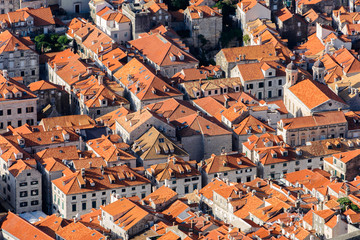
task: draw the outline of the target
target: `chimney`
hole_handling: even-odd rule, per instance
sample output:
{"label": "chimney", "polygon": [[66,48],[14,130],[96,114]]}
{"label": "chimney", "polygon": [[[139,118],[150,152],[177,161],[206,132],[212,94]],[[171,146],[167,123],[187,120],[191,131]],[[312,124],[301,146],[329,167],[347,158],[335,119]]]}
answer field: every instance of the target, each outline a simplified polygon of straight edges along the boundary
{"label": "chimney", "polygon": [[92,166],[92,162],[90,160],[89,164],[89,168],[93,167]]}
{"label": "chimney", "polygon": [[2,72],[3,73],[3,77],[6,79],[8,79],[8,72],[5,68]]}
{"label": "chimney", "polygon": [[92,74],[92,69],[93,71],[92,67],[87,67],[87,73],[88,75]]}
{"label": "chimney", "polygon": [[98,83],[99,85],[103,85],[103,81],[104,75],[100,74],[99,76],[98,74]]}

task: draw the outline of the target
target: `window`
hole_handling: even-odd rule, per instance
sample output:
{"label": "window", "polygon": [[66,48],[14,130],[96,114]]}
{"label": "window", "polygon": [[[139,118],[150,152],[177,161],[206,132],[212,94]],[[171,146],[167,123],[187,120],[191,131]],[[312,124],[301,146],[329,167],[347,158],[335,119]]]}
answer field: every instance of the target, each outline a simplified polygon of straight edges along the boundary
{"label": "window", "polygon": [[27,207],[28,205],[28,203],[26,202],[21,202],[20,205],[20,207]]}
{"label": "window", "polygon": [[3,110],[0,110],[0,116],[3,116]]}
{"label": "window", "polygon": [[11,115],[11,109],[7,109],[7,115]]}
{"label": "window", "polygon": [[72,196],[72,200],[76,200],[76,196]]}
{"label": "window", "polygon": [[268,81],[268,86],[271,87],[272,87],[272,81]]}
{"label": "window", "polygon": [[198,184],[193,184],[193,190],[198,189]]}
{"label": "window", "polygon": [[35,190],[31,190],[31,196],[37,196],[38,194],[38,190],[37,189]]}
{"label": "window", "polygon": [[86,198],[86,194],[83,194],[82,197],[83,199]]}
{"label": "window", "polygon": [[102,205],[105,205],[106,204],[106,200],[104,199],[102,199]]}
{"label": "window", "polygon": [[25,72],[23,71],[21,71],[21,75],[22,77],[25,76]]}
{"label": "window", "polygon": [[143,192],[141,195],[141,198],[145,198],[146,196],[145,192],[144,194]]}
{"label": "window", "polygon": [[275,168],[275,166],[273,165],[271,165],[271,169]]}
{"label": "window", "polygon": [[96,193],[92,193],[92,197],[96,197]]}
{"label": "window", "polygon": [[18,108],[17,111],[18,114],[21,114],[22,113],[22,109],[20,108]]}
{"label": "window", "polygon": [[247,87],[247,89],[253,89],[253,84],[248,84]]}
{"label": "window", "polygon": [[100,115],[101,111],[99,110],[97,110],[97,115]]}
{"label": "window", "polygon": [[31,204],[32,206],[40,204],[39,203],[39,201],[37,200],[33,200],[35,201],[31,201]]}
{"label": "window", "polygon": [[102,192],[102,195],[106,195],[106,192]]}
{"label": "window", "polygon": [[76,204],[72,204],[72,212],[75,212],[76,210]]}
{"label": "window", "polygon": [[134,191],[135,191],[136,188],[134,187],[133,186],[131,190]]}
{"label": "window", "polygon": [[171,182],[173,183],[171,184],[176,184],[176,180],[175,180]]}
{"label": "window", "polygon": [[247,176],[246,181],[249,182],[251,181],[251,176]]}
{"label": "window", "polygon": [[21,192],[20,193],[20,197],[27,197],[28,196],[28,192],[27,191],[23,191]]}
{"label": "window", "polygon": [[259,88],[263,88],[264,87],[264,83],[262,82],[259,83]]}
{"label": "window", "polygon": [[26,109],[26,113],[29,113],[34,112],[34,107],[27,107]]}
{"label": "window", "polygon": [[31,74],[34,75],[35,75],[35,70],[32,70]]}
{"label": "window", "polygon": [[23,51],[22,53],[21,51],[20,56],[23,57],[24,55]]}
{"label": "window", "polygon": [[282,79],[279,79],[278,81],[278,85],[281,86],[282,86]]}
{"label": "window", "polygon": [[92,208],[96,208],[96,201],[92,201]]}
{"label": "window", "polygon": [[19,184],[20,187],[27,186],[27,182],[23,182]]}
{"label": "window", "polygon": [[18,127],[22,126],[22,120],[18,120]]}
{"label": "window", "polygon": [[31,181],[31,185],[37,185],[38,183],[38,181]]}
{"label": "window", "polygon": [[268,91],[268,98],[272,98],[272,91]]}
{"label": "window", "polygon": [[298,166],[300,163],[300,161],[296,161],[295,164]]}
{"label": "window", "polygon": [[312,159],[308,159],[308,163],[311,163],[312,161]]}
{"label": "window", "polygon": [[186,195],[187,194],[189,193],[189,186],[185,186],[185,191],[184,189]]}
{"label": "window", "polygon": [[145,189],[145,186],[142,186],[142,189]]}
{"label": "window", "polygon": [[287,165],[287,163],[283,163],[283,167],[286,167]]}
{"label": "window", "polygon": [[82,210],[86,210],[86,202],[83,202],[82,205]]}

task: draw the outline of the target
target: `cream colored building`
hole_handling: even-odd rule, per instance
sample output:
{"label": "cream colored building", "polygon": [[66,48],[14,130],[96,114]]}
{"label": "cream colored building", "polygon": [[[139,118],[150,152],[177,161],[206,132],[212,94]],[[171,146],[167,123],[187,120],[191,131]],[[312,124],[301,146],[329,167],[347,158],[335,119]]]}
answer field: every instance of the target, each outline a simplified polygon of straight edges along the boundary
{"label": "cream colored building", "polygon": [[285,143],[289,144],[292,146],[305,145],[309,141],[321,140],[329,138],[345,138],[347,135],[348,123],[343,112],[341,111],[334,111],[330,112],[326,112],[316,113],[312,116],[301,117],[285,119],[281,119],[278,123],[277,134],[282,136]]}

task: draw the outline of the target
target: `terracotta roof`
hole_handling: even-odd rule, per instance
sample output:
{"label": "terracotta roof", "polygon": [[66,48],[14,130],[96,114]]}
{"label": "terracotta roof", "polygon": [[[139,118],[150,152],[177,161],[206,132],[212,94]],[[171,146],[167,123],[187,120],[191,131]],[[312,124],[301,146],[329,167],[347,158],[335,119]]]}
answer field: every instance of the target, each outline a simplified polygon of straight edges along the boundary
{"label": "terracotta roof", "polygon": [[302,102],[310,109],[312,109],[330,100],[336,101],[343,104],[347,104],[338,96],[326,85],[320,83],[316,81],[308,79],[307,79],[297,83],[289,88],[290,91]]}
{"label": "terracotta roof", "polygon": [[71,240],[85,239],[90,240],[96,240],[105,239],[105,236],[95,230],[93,230],[85,226],[84,224],[80,222],[76,222],[76,223],[73,222],[61,229],[56,232],[57,233],[55,234],[64,239]]}
{"label": "terracotta roof", "polygon": [[175,124],[179,118],[188,116],[197,112],[197,109],[187,101],[171,98],[163,101],[147,105],[146,104],[146,108],[162,117],[168,119],[171,123]]}
{"label": "terracotta roof", "polygon": [[56,232],[66,226],[71,223],[71,221],[61,218],[61,217],[54,214],[51,215],[44,218],[40,218],[40,220],[34,224],[36,227],[48,235],[55,239],[56,237]]}
{"label": "terracotta roof", "polygon": [[285,7],[281,9],[277,12],[276,13],[277,18],[281,21],[284,22],[288,20],[293,17],[293,15],[290,11],[290,10]]}
{"label": "terracotta roof", "polygon": [[356,150],[340,153],[334,154],[333,157],[343,162],[343,163],[347,163],[360,155],[360,149],[356,149]]}
{"label": "terracotta roof", "polygon": [[146,205],[150,205],[151,207],[151,203],[153,203],[157,205],[166,203],[172,199],[175,198],[177,198],[178,194],[170,188],[164,185],[159,188],[155,190],[155,191],[148,195],[144,198],[142,200]]}
{"label": "terracotta roof", "polygon": [[249,115],[249,116],[242,120],[239,124],[235,125],[235,127],[234,132],[239,135],[257,134],[267,132],[275,132],[275,130],[266,124],[257,119],[251,115]]}
{"label": "terracotta roof", "polygon": [[[259,148],[263,149],[267,147],[282,146],[283,146],[284,140],[283,142],[283,138],[281,135],[277,135],[270,133],[264,133],[264,134],[260,136],[254,135],[256,134],[249,136],[246,142],[243,142],[243,144],[247,149],[251,150]],[[289,145],[285,145],[286,148]]]}
{"label": "terracotta roof", "polygon": [[19,81],[15,80],[15,78],[11,78],[9,77],[5,78],[3,75],[3,72],[0,72],[0,101],[4,102],[9,101],[20,100],[33,99],[37,99],[37,96],[23,84]]}
{"label": "terracotta roof", "polygon": [[102,116],[96,119],[96,122],[103,124],[113,130],[115,130],[115,120],[120,117],[122,116],[126,116],[128,114],[132,111],[124,107],[121,107],[117,109]]}
{"label": "terracotta roof", "polygon": [[198,170],[197,170],[193,167],[187,162],[180,158],[179,157],[171,156],[168,160],[167,162],[154,165],[153,164],[150,168],[146,169],[147,173],[155,178],[158,182],[162,182],[166,179],[168,180],[174,178],[185,178],[195,176],[199,176],[201,175]]}
{"label": "terracotta roof", "polygon": [[163,117],[161,117],[155,113],[145,108],[142,109],[136,112],[128,114],[117,119],[116,120],[121,126],[123,128],[128,132],[131,133],[129,132],[137,131],[138,127],[145,123],[145,122],[149,121],[149,119],[155,118],[163,122],[169,126],[167,127],[173,127],[173,125],[167,122],[167,120]]}
{"label": "terracotta roof", "polygon": [[260,4],[264,6],[265,8],[266,6],[266,5],[265,1],[251,0],[243,0],[236,4],[245,12],[246,12],[251,9],[258,4]]}
{"label": "terracotta roof", "polygon": [[126,231],[127,231],[132,228],[138,223],[141,221],[143,221],[146,217],[150,215],[150,213],[141,207],[130,200],[126,198],[122,198],[118,200],[105,206],[101,206],[102,211],[107,213],[112,216],[113,216],[113,223],[117,225]]}
{"label": "terracotta roof", "polygon": [[40,81],[33,82],[28,85],[29,89],[34,92],[37,91],[53,90],[53,89],[57,90],[61,90],[61,87],[57,85],[50,82],[44,80],[40,80]]}
{"label": "terracotta roof", "polygon": [[277,77],[284,76],[286,75],[284,66],[278,63],[274,62],[258,62],[260,63],[239,64],[238,63],[237,67],[240,73],[241,77],[244,82],[249,81],[265,79],[265,75],[264,71],[267,70],[271,68],[271,69],[275,70],[275,75],[271,77]]}
{"label": "terracotta roof", "polygon": [[68,168],[68,167],[63,164],[61,160],[58,160],[53,157],[48,157],[50,158],[42,158],[37,161],[43,166],[46,171],[51,172],[62,171]]}
{"label": "terracotta roof", "polygon": [[154,127],[152,127],[140,137],[136,140],[134,142],[132,149],[136,154],[138,156],[144,161],[148,160],[161,159],[167,158],[170,154],[181,157],[188,157],[189,155],[187,152],[178,146],[163,134]]}
{"label": "terracotta roof", "polygon": [[210,183],[209,183],[201,189],[199,191],[199,195],[201,195],[207,199],[212,200],[213,198],[213,191],[217,189],[222,188],[228,185],[223,181],[217,178],[213,178]]}
{"label": "terracotta roof", "polygon": [[193,68],[200,62],[190,54],[179,47],[170,40],[159,33],[154,34],[149,35],[130,41],[129,43],[133,47],[141,52],[146,58],[150,60],[155,64],[161,67],[178,65],[191,64]]}
{"label": "terracotta roof", "polygon": [[30,170],[34,169],[34,168],[30,166],[27,162],[27,161],[22,160],[18,160],[8,168],[8,170],[15,178],[19,176],[24,170]]}
{"label": "terracotta roof", "polygon": [[93,139],[88,141],[87,144],[92,150],[96,155],[102,157],[109,165],[111,162],[124,161],[124,162],[131,161],[135,161],[136,157],[131,154],[129,150],[129,146],[125,143],[121,142],[121,140],[120,136],[116,135],[112,135],[104,136],[104,135],[99,138]]}
{"label": "terracotta roof", "polygon": [[281,119],[280,121],[281,125],[282,123],[284,128],[288,130],[292,129],[305,128],[318,126],[322,126],[334,124],[342,124],[340,123],[346,124],[347,122],[344,113],[341,111],[333,111],[331,112],[326,112],[316,113],[312,116],[299,117],[295,118],[287,119]]}
{"label": "terracotta roof", "polygon": [[[9,211],[7,215],[3,221],[2,222],[1,229],[12,235],[14,237],[18,239],[41,239],[46,240],[55,239],[39,229],[17,215]],[[21,231],[19,231],[19,226],[21,226]]]}
{"label": "terracotta roof", "polygon": [[95,121],[88,116],[86,115],[67,115],[69,116],[64,116],[48,118],[45,118],[40,121],[39,126],[41,126],[47,131],[54,129],[57,129],[59,126],[63,128],[73,127],[74,128],[90,128],[95,127],[96,124]]}
{"label": "terracotta roof", "polygon": [[219,51],[223,53],[227,62],[237,62],[239,61],[238,56],[239,58],[239,55],[245,56],[246,61],[252,61],[256,60],[261,61],[279,61],[280,59],[277,55],[277,51],[274,46],[264,45],[258,45],[254,46],[249,46],[239,47],[229,48],[225,48]]}
{"label": "terracotta roof", "polygon": [[[139,185],[148,184],[151,182],[144,177],[140,175],[125,165],[115,166],[107,168],[104,168],[104,173],[103,175],[101,169],[97,168],[93,168],[85,170],[85,180],[82,176],[80,171],[71,174],[57,179],[51,182],[56,186],[65,194],[76,194],[88,192],[99,191],[107,189],[112,189],[121,188],[125,187]],[[115,180],[113,182],[109,179],[113,178]],[[81,184],[79,183],[84,183],[82,188]]]}
{"label": "terracotta roof", "polygon": [[[15,48],[18,50],[27,50],[32,51],[28,45],[24,43],[24,41],[20,38],[17,37],[9,31],[7,30],[1,33],[0,34],[0,53],[7,52],[12,52],[16,49]],[[31,41],[29,42],[33,44]]]}
{"label": "terracotta roof", "polygon": [[303,169],[305,170],[295,171],[297,172],[288,173],[284,175],[284,178],[292,184],[295,185],[296,183],[304,185],[307,189],[312,190],[316,188],[328,185],[330,183],[329,179],[326,178],[320,174],[307,169]]}
{"label": "terracotta roof", "polygon": [[222,17],[222,15],[213,9],[206,5],[199,5],[201,6],[194,5],[190,5],[192,6],[188,6],[186,10],[185,9],[184,14],[189,14],[190,18],[193,19],[207,18],[216,17]]}
{"label": "terracotta roof", "polygon": [[242,154],[234,154],[232,155],[213,155],[208,159],[207,159],[202,162],[198,163],[198,166],[201,168],[208,174],[224,172],[233,171],[240,169],[254,167],[256,167],[256,165],[246,157]]}
{"label": "terracotta roof", "polygon": [[39,159],[40,158],[44,159],[41,161],[45,161],[45,159],[50,158],[54,158],[62,160],[65,159],[67,160],[78,159],[80,154],[76,147],[77,146],[68,146],[64,147],[61,147],[45,149],[39,152],[35,153],[35,157]]}
{"label": "terracotta roof", "polygon": [[180,129],[178,133],[180,137],[187,137],[195,135],[215,136],[220,135],[227,135],[232,134],[222,126],[215,121],[210,118],[201,116],[196,113],[185,117],[177,119],[180,124],[178,126]]}
{"label": "terracotta roof", "polygon": [[120,81],[126,88],[134,94],[141,100],[158,99],[162,99],[174,97],[183,95],[182,93],[175,88],[166,83],[163,79],[154,74],[150,68],[135,58],[134,58],[114,74],[114,77]]}
{"label": "terracotta roof", "polygon": [[213,77],[217,74],[222,72],[220,68],[220,66],[216,66],[210,65],[208,66],[202,66],[198,68],[193,68],[183,69],[174,75],[174,76],[171,78],[176,80],[180,83],[181,82],[192,81],[202,79],[206,79],[209,77]]}

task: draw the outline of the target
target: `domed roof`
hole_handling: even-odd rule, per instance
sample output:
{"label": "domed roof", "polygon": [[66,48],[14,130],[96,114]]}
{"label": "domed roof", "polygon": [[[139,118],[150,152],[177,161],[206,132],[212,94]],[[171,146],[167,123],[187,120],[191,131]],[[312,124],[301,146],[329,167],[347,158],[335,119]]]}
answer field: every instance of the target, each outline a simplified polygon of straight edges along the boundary
{"label": "domed roof", "polygon": [[292,60],[291,63],[290,62],[287,66],[287,69],[292,70],[297,70],[297,67],[293,62]]}
{"label": "domed roof", "polygon": [[318,60],[314,63],[314,67],[320,68],[324,68],[324,65],[322,61]]}

